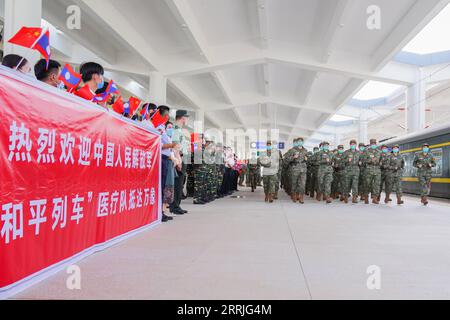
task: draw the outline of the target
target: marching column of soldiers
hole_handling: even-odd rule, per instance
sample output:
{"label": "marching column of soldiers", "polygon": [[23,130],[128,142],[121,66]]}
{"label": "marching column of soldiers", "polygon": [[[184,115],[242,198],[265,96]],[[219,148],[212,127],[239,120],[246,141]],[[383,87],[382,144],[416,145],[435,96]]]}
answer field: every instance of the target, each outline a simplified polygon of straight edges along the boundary
{"label": "marching column of soldiers", "polygon": [[[267,150],[261,154],[253,170],[258,171],[262,168],[264,185],[265,201],[272,204],[278,197],[278,188],[279,184],[291,198],[294,203],[305,204],[305,196],[309,196],[320,202],[325,201],[328,205],[337,199],[346,204],[350,201],[355,204],[361,201],[368,205],[371,200],[374,205],[380,204],[382,191],[386,194],[384,201],[385,205],[392,202],[391,195],[395,193],[398,205],[404,204],[401,183],[405,166],[405,160],[400,151],[399,145],[394,145],[391,151],[387,145],[379,146],[375,139],[371,139],[368,146],[352,139],[348,151],[342,144],[335,150],[330,150],[329,142],[323,142],[310,153],[304,147],[304,138],[298,138],[294,140],[293,148],[286,153],[284,157],[273,147],[272,141],[267,143]],[[431,189],[432,170],[437,164],[428,144],[424,144],[420,153],[416,154],[413,165],[417,170],[417,174],[422,190],[421,203],[428,206],[428,199]]]}

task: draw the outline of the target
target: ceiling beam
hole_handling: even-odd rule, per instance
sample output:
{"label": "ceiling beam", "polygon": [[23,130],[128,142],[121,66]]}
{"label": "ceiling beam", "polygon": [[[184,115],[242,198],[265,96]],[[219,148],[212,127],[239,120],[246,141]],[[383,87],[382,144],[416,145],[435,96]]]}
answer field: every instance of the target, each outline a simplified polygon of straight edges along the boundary
{"label": "ceiling beam", "polygon": [[428,0],[424,1],[418,0],[414,4],[400,21],[389,34],[381,43],[381,45],[374,53],[372,57],[372,70],[378,71],[393,59],[394,55],[403,49],[431,20],[449,4],[450,0]]}
{"label": "ceiling beam", "polygon": [[258,23],[258,27],[260,39],[259,44],[260,44],[260,48],[264,50],[269,48],[268,30],[267,7],[267,5],[266,0],[256,0],[257,8]]}
{"label": "ceiling beam", "polygon": [[[343,29],[349,10],[350,5],[353,4],[353,0],[338,0],[336,4],[333,8],[333,13],[327,29],[325,33],[322,38],[323,40],[323,47],[322,51],[320,55],[320,62],[324,63],[328,62],[333,52],[339,32]],[[328,6],[332,6],[329,3]]]}
{"label": "ceiling beam", "polygon": [[277,64],[286,65],[298,69],[335,74],[365,80],[371,80],[403,85],[409,85],[414,83],[415,67],[393,62],[388,63],[384,69],[378,72],[371,71],[369,58],[357,64],[350,59],[336,63],[324,63],[318,62],[314,55],[302,55],[297,52],[284,52],[267,50],[262,57],[260,52],[255,54],[255,56],[243,58],[237,54],[235,57],[229,56],[226,61],[217,61],[211,64],[205,65],[191,64],[187,63],[176,70],[166,70],[162,72],[169,78],[174,78],[191,76],[201,74],[209,73],[230,68],[255,65],[264,64]]}

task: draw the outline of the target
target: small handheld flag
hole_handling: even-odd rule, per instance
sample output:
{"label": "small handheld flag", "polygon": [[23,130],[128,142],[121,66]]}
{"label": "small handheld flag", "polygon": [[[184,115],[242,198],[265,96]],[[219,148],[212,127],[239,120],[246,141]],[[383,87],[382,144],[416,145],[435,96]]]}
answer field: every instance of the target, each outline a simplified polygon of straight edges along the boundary
{"label": "small handheld flag", "polygon": [[138,98],[134,97],[130,97],[129,102],[128,101],[130,110],[129,114],[131,115],[134,114],[134,113],[138,108],[141,103],[141,102]]}
{"label": "small handheld flag", "polygon": [[75,92],[75,95],[89,101],[93,101],[95,96],[95,95],[90,89],[88,85],[87,84]]}
{"label": "small handheld flag", "polygon": [[43,28],[37,28],[23,27],[7,42],[21,46],[39,51],[46,60],[48,65],[51,56],[50,39],[50,34],[49,30],[43,31]]}
{"label": "small handheld flag", "polygon": [[82,80],[82,76],[74,71],[72,67],[68,64],[67,63],[61,72],[59,79],[59,80],[63,81],[63,82],[68,89],[68,92],[73,92],[74,89],[78,87]]}
{"label": "small handheld flag", "polygon": [[155,128],[157,128],[161,125],[166,124],[169,119],[169,115],[167,115],[164,117],[163,118],[159,110],[153,115],[152,120],[151,120]]}
{"label": "small handheld flag", "polygon": [[120,96],[113,105],[112,107],[115,112],[122,115],[125,111],[124,102],[123,104],[122,96]]}

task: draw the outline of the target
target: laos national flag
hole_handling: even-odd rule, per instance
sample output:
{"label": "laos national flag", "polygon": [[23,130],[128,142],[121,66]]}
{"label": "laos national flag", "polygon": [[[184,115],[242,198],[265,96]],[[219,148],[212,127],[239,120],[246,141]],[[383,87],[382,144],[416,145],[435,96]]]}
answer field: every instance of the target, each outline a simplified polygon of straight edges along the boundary
{"label": "laos national flag", "polygon": [[78,87],[82,80],[82,76],[74,71],[70,65],[66,64],[61,73],[59,80],[63,81],[63,82],[68,89],[69,92],[73,92],[74,89]]}
{"label": "laos national flag", "polygon": [[49,30],[46,30],[41,36],[33,48],[34,49],[40,52],[47,62],[47,69],[48,67],[51,56],[50,41],[50,34]]}
{"label": "laos national flag", "polygon": [[119,90],[117,86],[114,82],[113,80],[110,80],[109,84],[106,90],[106,93],[109,95],[115,94],[119,94]]}

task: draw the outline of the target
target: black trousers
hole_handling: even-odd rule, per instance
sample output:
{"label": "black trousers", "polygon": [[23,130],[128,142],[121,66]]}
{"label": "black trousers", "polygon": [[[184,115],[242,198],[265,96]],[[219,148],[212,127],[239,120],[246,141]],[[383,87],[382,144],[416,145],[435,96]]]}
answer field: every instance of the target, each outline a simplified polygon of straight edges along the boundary
{"label": "black trousers", "polygon": [[175,178],[174,191],[174,200],[172,204],[170,206],[171,211],[181,209],[180,207],[182,199],[184,184],[185,179],[186,175],[186,164],[183,163],[181,172],[178,172],[178,177]]}

